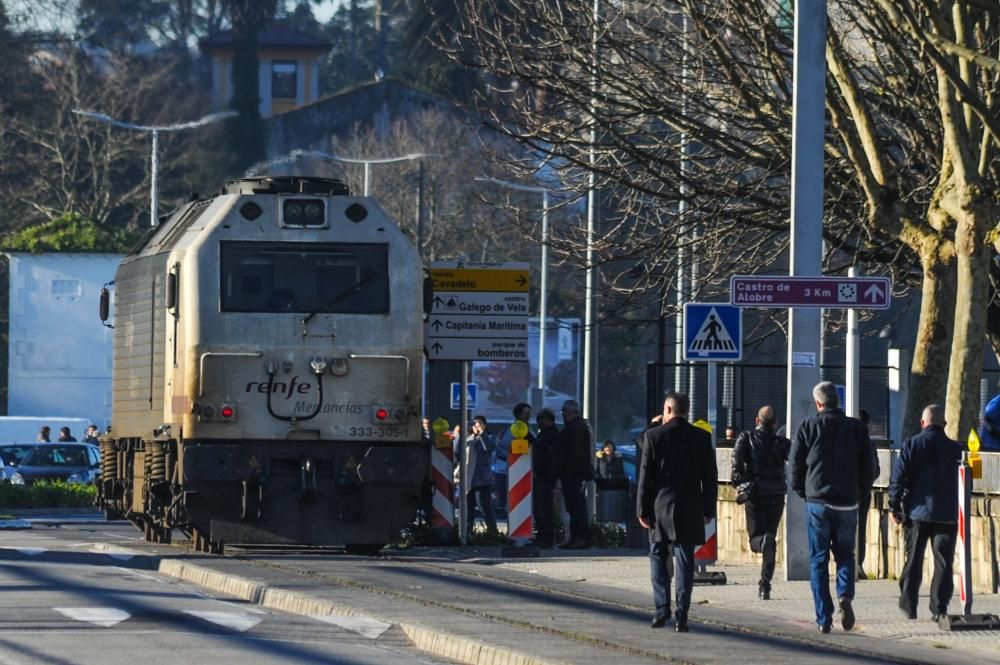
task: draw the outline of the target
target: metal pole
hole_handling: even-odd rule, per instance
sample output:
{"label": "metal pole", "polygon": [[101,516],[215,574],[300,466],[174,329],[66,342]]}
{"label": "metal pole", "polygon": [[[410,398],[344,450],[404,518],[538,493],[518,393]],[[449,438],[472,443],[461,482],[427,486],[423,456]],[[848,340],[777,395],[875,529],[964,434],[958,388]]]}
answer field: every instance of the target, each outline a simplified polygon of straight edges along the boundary
{"label": "metal pole", "polygon": [[539,407],[544,407],[545,369],[545,354],[547,319],[548,238],[548,218],[549,198],[547,190],[543,190],[542,229],[540,302],[539,311],[539,343],[537,388],[542,391]]}
{"label": "metal pole", "polygon": [[[845,371],[845,411],[848,416],[858,417],[860,406],[859,396],[860,378],[860,338],[857,309],[849,308],[847,312],[846,364]],[[857,269],[851,266],[848,273],[848,277],[857,277]]]}
{"label": "metal pole", "polygon": [[151,130],[152,141],[151,150],[151,189],[150,212],[150,226],[155,228],[158,224],[158,150],[159,134],[158,130]]}
{"label": "metal pole", "polygon": [[971,501],[973,480],[968,451],[965,451],[958,468],[959,478],[959,527],[957,536],[958,540],[958,568],[957,572],[959,593],[963,614],[967,616],[971,614],[973,599],[973,595],[971,571],[972,558],[971,553]]}
{"label": "metal pole", "polygon": [[[798,0],[794,7],[794,87],[793,105],[790,276],[813,276],[821,274],[824,177],[823,167],[825,116],[825,39],[827,24],[826,0]],[[799,424],[813,412],[812,387],[819,382],[820,372],[816,361],[820,340],[820,310],[808,308],[789,309],[789,325],[786,428],[789,436],[794,437]],[[785,571],[787,580],[807,580],[810,576],[804,501],[789,489],[785,523]]]}
{"label": "metal pole", "polygon": [[594,0],[593,9],[591,92],[591,125],[588,161],[590,169],[588,176],[586,254],[585,299],[584,356],[583,397],[583,417],[587,420],[592,419],[592,386],[595,316],[594,290],[595,286],[594,245],[596,219],[596,175],[594,170],[596,166],[595,146],[596,142],[596,84],[598,28],[600,0]]}
{"label": "metal pole", "polygon": [[364,169],[363,192],[364,196],[367,197],[370,195],[369,182],[370,184],[370,162],[365,161],[364,164]]}
{"label": "metal pole", "polygon": [[718,437],[717,396],[718,391],[717,380],[717,363],[710,360],[707,364],[707,388],[708,396],[707,413],[709,425],[712,427],[713,446]]}
{"label": "metal pole", "polygon": [[470,364],[468,361],[461,361],[460,390],[460,434],[458,438],[460,442],[458,448],[459,454],[459,476],[460,480],[459,503],[459,527],[460,541],[464,546],[468,540],[467,534],[469,521],[471,517],[468,513],[468,477],[469,471],[467,465],[467,441],[469,429],[468,416],[468,403],[467,399],[468,387],[468,380]]}
{"label": "metal pole", "polygon": [[417,246],[418,254],[423,257],[425,226],[425,205],[424,201],[425,179],[425,165],[422,159],[418,163],[417,203],[416,217],[417,237]]}

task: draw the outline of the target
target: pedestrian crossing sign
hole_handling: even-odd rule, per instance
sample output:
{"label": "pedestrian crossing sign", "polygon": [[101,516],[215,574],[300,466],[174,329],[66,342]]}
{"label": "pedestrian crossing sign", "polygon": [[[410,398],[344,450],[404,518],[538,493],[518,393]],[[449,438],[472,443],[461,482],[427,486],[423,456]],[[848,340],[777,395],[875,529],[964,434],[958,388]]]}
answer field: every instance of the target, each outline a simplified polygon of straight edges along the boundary
{"label": "pedestrian crossing sign", "polygon": [[690,361],[739,361],[742,357],[742,313],[741,308],[722,303],[685,303],[683,312],[684,359]]}

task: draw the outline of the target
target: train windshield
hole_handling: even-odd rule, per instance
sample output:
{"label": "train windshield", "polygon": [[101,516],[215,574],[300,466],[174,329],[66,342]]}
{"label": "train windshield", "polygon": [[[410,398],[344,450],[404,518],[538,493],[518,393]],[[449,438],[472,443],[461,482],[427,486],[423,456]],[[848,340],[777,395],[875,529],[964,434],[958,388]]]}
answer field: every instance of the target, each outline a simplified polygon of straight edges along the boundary
{"label": "train windshield", "polygon": [[388,267],[388,246],[383,244],[247,242],[223,242],[221,246],[221,310],[231,312],[276,312],[364,314],[387,314],[389,310]]}

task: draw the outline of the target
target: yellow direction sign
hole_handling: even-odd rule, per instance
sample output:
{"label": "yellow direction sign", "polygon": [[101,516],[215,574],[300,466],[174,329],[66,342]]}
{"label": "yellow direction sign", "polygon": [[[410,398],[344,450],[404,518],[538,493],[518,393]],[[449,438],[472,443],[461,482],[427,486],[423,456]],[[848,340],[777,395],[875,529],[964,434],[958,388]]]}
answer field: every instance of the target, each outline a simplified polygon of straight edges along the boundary
{"label": "yellow direction sign", "polygon": [[516,269],[500,268],[496,269],[468,268],[432,268],[430,270],[435,292],[529,292],[530,274],[527,269]]}
{"label": "yellow direction sign", "polygon": [[692,423],[694,426],[699,428],[711,434],[712,432],[712,428],[710,424],[706,421],[702,419],[698,419]]}

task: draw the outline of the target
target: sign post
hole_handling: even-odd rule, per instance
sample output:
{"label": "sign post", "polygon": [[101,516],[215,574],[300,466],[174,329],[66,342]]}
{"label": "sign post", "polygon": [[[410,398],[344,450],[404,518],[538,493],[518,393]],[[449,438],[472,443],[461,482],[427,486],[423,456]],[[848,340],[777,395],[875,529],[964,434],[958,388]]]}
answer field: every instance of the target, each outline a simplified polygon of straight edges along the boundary
{"label": "sign post", "polygon": [[497,360],[511,362],[527,362],[528,297],[530,277],[527,263],[473,264],[458,262],[434,262],[430,270],[434,288],[431,313],[425,328],[425,351],[429,360],[462,360],[458,394],[461,422],[456,451],[459,455],[459,531],[461,542],[466,545],[470,520],[474,516],[468,514],[468,476],[466,444],[469,433],[470,396],[475,402],[477,395],[470,393],[469,373],[471,360]]}

